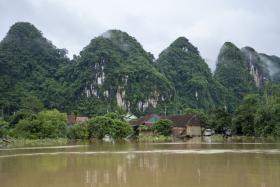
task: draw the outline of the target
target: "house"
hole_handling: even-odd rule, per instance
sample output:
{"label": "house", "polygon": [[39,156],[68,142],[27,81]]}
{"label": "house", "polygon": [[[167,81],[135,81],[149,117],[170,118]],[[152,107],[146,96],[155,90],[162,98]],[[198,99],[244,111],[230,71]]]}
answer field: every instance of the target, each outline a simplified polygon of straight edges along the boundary
{"label": "house", "polygon": [[90,119],[87,117],[81,116],[77,116],[76,119],[76,123],[83,123],[88,121]]}
{"label": "house", "polygon": [[[155,114],[148,114],[143,117],[133,120],[129,121],[129,123],[130,123],[132,127],[134,132],[134,136],[138,136],[140,132],[140,125],[142,125],[150,127],[155,123],[159,121],[161,117],[159,115]],[[144,132],[143,131],[141,132],[147,135],[152,135],[152,132],[148,131]]]}
{"label": "house", "polygon": [[187,136],[191,137],[196,136],[201,136],[202,134],[202,127],[203,125],[201,120],[195,115],[173,115],[169,116],[163,117],[163,119],[167,119],[173,122],[173,128],[172,130],[173,136],[178,137],[182,137]]}
{"label": "house", "polygon": [[144,117],[139,118],[135,120],[131,120],[130,123],[133,126],[138,126],[142,125],[151,126],[155,123],[159,121],[161,118],[162,117],[156,114],[147,114],[149,115],[145,115]]}
{"label": "house", "polygon": [[83,123],[87,121],[88,121],[89,118],[87,117],[82,116],[68,115],[67,118],[67,124],[69,125],[73,125],[79,123]]}
{"label": "house", "polygon": [[173,136],[178,137],[183,137],[187,136],[190,137],[197,136],[201,136],[202,134],[202,128],[203,124],[201,120],[195,115],[179,115],[161,116],[154,114],[150,114],[138,119],[130,121],[130,124],[134,127],[132,128],[136,129],[141,125],[151,126],[155,123],[159,121],[161,119],[167,119],[173,122],[173,127],[172,132]]}

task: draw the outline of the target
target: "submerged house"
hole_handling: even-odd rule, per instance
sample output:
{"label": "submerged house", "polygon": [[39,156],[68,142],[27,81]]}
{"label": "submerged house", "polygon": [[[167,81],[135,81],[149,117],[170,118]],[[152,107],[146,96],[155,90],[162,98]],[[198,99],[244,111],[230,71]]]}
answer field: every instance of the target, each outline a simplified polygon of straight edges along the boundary
{"label": "submerged house", "polygon": [[140,118],[133,120],[130,121],[130,124],[133,126],[138,126],[142,125],[151,126],[155,123],[159,121],[161,118],[162,117],[156,114],[149,114],[147,115],[146,115]]}
{"label": "submerged house", "polygon": [[[134,136],[138,136],[140,131],[140,125],[142,125],[150,127],[155,123],[159,121],[161,118],[162,117],[156,114],[148,114],[143,117],[133,120],[129,121],[129,122],[132,127],[134,132]],[[150,132],[145,132],[146,135],[151,134],[153,133]]]}
{"label": "submerged house", "polygon": [[167,119],[173,122],[173,127],[172,132],[173,136],[178,137],[184,137],[186,136],[191,137],[196,136],[200,136],[202,135],[202,131],[203,123],[196,115],[176,115],[164,116],[160,116],[156,114],[149,114],[145,116],[136,120],[134,120],[130,121],[131,126],[132,124],[133,129],[138,131],[139,126],[142,125],[151,126],[155,123],[159,121],[161,119]]}
{"label": "submerged house", "polygon": [[67,118],[67,123],[68,125],[72,125],[76,124],[83,123],[89,120],[89,118],[84,116],[78,116],[72,115],[68,115]]}
{"label": "submerged house", "polygon": [[202,134],[202,128],[203,124],[201,120],[195,115],[173,115],[169,116],[163,117],[163,119],[167,119],[173,122],[173,128],[172,130],[173,136],[178,137],[182,137],[187,136],[191,137],[196,136],[201,136]]}

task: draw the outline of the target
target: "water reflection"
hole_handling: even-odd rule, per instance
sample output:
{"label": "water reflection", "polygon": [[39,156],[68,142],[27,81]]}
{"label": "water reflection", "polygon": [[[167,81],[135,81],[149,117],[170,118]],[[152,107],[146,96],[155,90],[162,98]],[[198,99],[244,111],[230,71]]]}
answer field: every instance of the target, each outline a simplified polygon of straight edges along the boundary
{"label": "water reflection", "polygon": [[0,162],[0,175],[1,187],[9,187],[22,186],[35,187],[39,186],[46,187],[50,186],[55,187],[126,187],[144,187],[142,186],[154,187],[213,186],[218,187],[231,186],[250,187],[261,186],[269,187],[280,186],[280,157],[279,144],[248,144],[244,145],[238,144],[215,144],[211,145],[205,144],[143,144],[111,145],[108,144],[104,145],[97,145],[82,147],[49,149],[1,151]]}

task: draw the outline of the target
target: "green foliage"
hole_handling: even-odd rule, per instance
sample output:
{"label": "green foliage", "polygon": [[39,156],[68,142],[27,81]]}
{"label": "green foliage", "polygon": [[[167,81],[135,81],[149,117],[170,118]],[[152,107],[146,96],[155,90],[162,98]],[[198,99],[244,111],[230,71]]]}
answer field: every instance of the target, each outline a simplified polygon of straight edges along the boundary
{"label": "green foliage", "polygon": [[[65,50],[57,49],[51,42],[44,38],[41,32],[35,28],[32,24],[24,22],[18,22],[12,26],[4,39],[0,43],[0,107],[3,111],[3,115],[11,115],[22,107],[37,111],[43,110],[41,100],[47,108],[61,108],[65,98],[63,95],[64,86],[60,80],[61,75],[60,72],[61,66],[66,66],[69,60],[66,56]],[[25,106],[19,106],[20,101]]]}
{"label": "green foliage", "polygon": [[0,138],[3,138],[7,136],[8,135],[9,123],[2,119],[0,119]]}
{"label": "green foliage", "polygon": [[[30,23],[20,22],[12,26],[6,36],[0,43],[0,108],[1,116],[9,122],[9,128],[14,128],[17,123],[14,133],[23,131],[17,135],[24,137],[29,137],[31,132],[33,138],[65,136],[60,133],[65,130],[63,125],[58,125],[61,129],[52,131],[59,122],[51,120],[52,116],[41,112],[44,108],[49,109],[56,108],[63,112],[74,113],[87,116],[99,116],[116,110],[118,114],[108,114],[104,117],[112,124],[118,124],[122,130],[125,125],[116,120],[122,121],[123,114],[127,111],[139,116],[145,113],[172,114],[182,114],[184,109],[190,107],[205,111],[214,110],[218,108],[225,108],[228,112],[233,112],[241,102],[245,95],[259,92],[261,99],[255,104],[251,103],[246,99],[236,111],[234,119],[234,129],[237,133],[249,135],[277,135],[278,129],[276,114],[278,111],[277,104],[280,91],[279,86],[270,83],[270,81],[279,83],[279,77],[280,62],[279,57],[259,54],[249,47],[239,49],[231,43],[225,43],[220,52],[214,78],[206,62],[200,55],[198,49],[185,38],[181,37],[174,41],[167,49],[162,52],[156,62],[152,54],[146,52],[138,41],[126,33],[118,30],[111,30],[94,39],[81,51],[80,55],[76,56],[71,61],[66,57],[67,50],[57,48],[43,36],[41,32]],[[218,110],[212,114],[212,124],[216,129],[220,129],[228,123],[229,115]],[[253,78],[248,67],[251,62],[263,77],[261,81],[265,89],[256,89]],[[117,128],[113,128],[111,136],[123,136],[128,133],[117,133]],[[207,125],[207,115],[197,112],[193,114],[199,115]],[[259,106],[265,106],[269,108],[264,110]],[[106,125],[104,130],[107,134]],[[41,131],[38,127],[43,126]]]}
{"label": "green foliage", "polygon": [[260,107],[255,115],[255,131],[257,136],[271,136],[280,137],[280,97],[271,96],[267,98],[264,104]]}
{"label": "green foliage", "polygon": [[37,113],[43,110],[44,109],[44,105],[43,104],[37,97],[33,96],[29,96],[27,97],[21,98],[20,107],[21,110],[25,111],[34,112],[32,113]]}
{"label": "green foliage", "polygon": [[56,145],[58,146],[67,145],[68,141],[66,138],[61,138],[53,139],[55,138],[47,139],[26,139],[20,138],[18,139],[13,139],[11,143],[7,145],[9,146],[7,147],[18,147],[35,146],[52,146]]}
{"label": "green foliage", "polygon": [[124,120],[121,115],[117,114],[119,113],[110,112],[106,114],[103,116],[110,118],[114,120]]}
{"label": "green foliage", "polygon": [[233,129],[236,134],[253,135],[255,135],[255,129],[254,125],[255,115],[258,109],[258,106],[256,106],[260,103],[260,99],[258,95],[247,95],[244,99],[241,104],[236,111],[233,120]]}
{"label": "green foliage", "polygon": [[[132,133],[132,129],[130,125],[127,122],[112,118],[104,116],[96,116],[98,117],[93,118],[88,121],[89,127],[89,134],[91,138],[103,139],[106,136],[104,135],[108,135],[115,139],[119,139],[124,138],[131,134]],[[112,116],[111,114],[107,116]]]}
{"label": "green foliage", "polygon": [[16,137],[32,139],[54,138],[66,137],[66,114],[60,112],[56,110],[46,110],[48,111],[43,111],[39,113],[32,119],[29,118],[20,120],[16,125],[14,130],[14,134]]}
{"label": "green foliage", "polygon": [[114,125],[113,127],[114,131],[113,131],[114,133],[112,137],[115,139],[120,139],[125,138],[132,134],[133,132],[131,127],[127,122],[119,120],[114,120]]}
{"label": "green foliage", "polygon": [[278,90],[280,86],[268,84],[265,89],[264,88],[265,92],[263,96],[257,95],[249,95],[245,97],[241,104],[236,111],[233,120],[233,127],[236,133],[239,134],[257,136],[272,136],[279,137],[280,133],[280,122],[279,124],[280,118],[280,99]]}
{"label": "green foliage", "polygon": [[160,120],[153,125],[152,130],[153,130],[155,134],[157,134],[165,136],[170,136],[172,133],[172,123],[173,125],[172,121],[166,119],[162,119]]}
{"label": "green foliage", "polygon": [[[249,72],[247,68],[247,63],[244,55],[240,49],[239,49],[233,44],[229,42],[226,42],[221,49],[218,57],[218,61],[214,76],[224,87],[228,89],[227,94],[225,98],[227,106],[233,106],[234,109],[240,102],[245,95],[250,93],[254,93],[256,90],[253,79]],[[228,108],[231,110],[233,108]]]}
{"label": "green foliage", "polygon": [[208,123],[208,117],[207,112],[206,114],[203,110],[190,108],[186,108],[183,113],[186,115],[194,115],[198,117],[199,117],[199,118],[206,126]]}
{"label": "green foliage", "polygon": [[219,133],[223,133],[225,129],[231,129],[232,127],[232,118],[231,114],[226,111],[224,110],[226,109],[217,109],[215,110],[210,112],[208,119],[209,127],[215,130],[215,132]]}
{"label": "green foliage", "polygon": [[[116,30],[109,30],[101,36],[94,39],[84,49],[76,59],[73,69],[73,73],[71,77],[72,85],[75,94],[77,94],[79,100],[90,100],[90,102],[95,103],[94,108],[87,107],[92,114],[102,115],[104,112],[98,114],[96,108],[101,109],[101,111],[117,111],[117,102],[116,97],[117,93],[122,96],[124,109],[130,108],[132,113],[140,115],[141,114],[154,111],[154,107],[150,104],[146,110],[143,109],[143,103],[153,98],[163,98],[166,100],[170,100],[173,90],[170,83],[163,74],[158,71],[153,62],[150,56],[135,39],[127,34],[127,33]],[[82,103],[78,101],[78,108],[80,108]],[[78,113],[83,113],[87,110],[82,111],[79,109]],[[164,103],[161,99],[157,103]],[[90,106],[83,102],[83,105]]]}
{"label": "green foliage", "polygon": [[13,115],[8,118],[9,124],[10,122],[11,127],[15,127],[15,126],[20,120],[25,119],[32,119],[36,117],[36,114],[34,114],[29,111],[23,110],[21,110],[17,112]]}
{"label": "green foliage", "polygon": [[114,120],[110,118],[102,116],[98,116],[94,118],[93,118],[88,121],[89,127],[89,133],[91,138],[103,139],[106,136],[104,135],[108,135],[113,136],[114,132],[113,131],[113,126]]}
{"label": "green foliage", "polygon": [[88,126],[87,123],[83,123],[81,124],[77,124],[71,125],[67,127],[67,138],[74,140],[80,139],[81,140],[85,140],[89,138]]}
{"label": "green foliage", "polygon": [[175,93],[174,101],[167,106],[167,113],[177,113],[187,107],[203,109],[211,109],[224,104],[224,94],[225,90],[222,85],[217,82],[212,76],[211,72],[208,66],[205,62],[201,57],[197,48],[192,45],[185,37],[181,37],[176,40],[165,50],[160,54],[156,62],[157,65],[160,70],[172,83],[176,92]]}
{"label": "green foliage", "polygon": [[140,127],[140,131],[151,131],[152,129],[152,127],[150,126],[144,125],[140,125],[139,129]]}

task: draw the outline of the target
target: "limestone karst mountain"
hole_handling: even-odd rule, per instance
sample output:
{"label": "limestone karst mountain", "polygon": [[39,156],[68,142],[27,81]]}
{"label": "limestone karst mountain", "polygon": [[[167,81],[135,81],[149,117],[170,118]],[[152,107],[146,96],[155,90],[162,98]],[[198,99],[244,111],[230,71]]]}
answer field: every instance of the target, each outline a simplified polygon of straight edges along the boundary
{"label": "limestone karst mountain", "polygon": [[180,37],[164,50],[160,54],[158,59],[154,59],[153,55],[145,50],[137,40],[125,32],[117,30],[110,30],[91,40],[89,44],[76,56],[71,60],[66,56],[67,51],[56,47],[32,24],[25,22],[18,22],[11,27],[6,36],[0,43],[0,108],[3,114],[9,115],[19,110],[22,98],[31,97],[37,98],[47,108],[57,108],[62,111],[70,113],[74,112],[89,116],[106,113],[108,111],[123,110],[138,115],[155,112],[162,114],[174,114],[181,113],[184,109],[189,107],[199,109],[210,110],[221,107],[226,108],[232,112],[244,95],[251,93],[261,92],[267,81],[276,83],[280,83],[280,57],[257,53],[251,46],[240,49],[230,42],[226,42],[221,49],[217,61],[217,67],[213,75],[205,61],[201,56],[197,48],[184,37]]}
{"label": "limestone karst mountain", "polygon": [[43,102],[46,107],[53,107],[60,108],[64,100],[63,95],[63,87],[60,83],[61,76],[59,72],[60,67],[65,65],[70,61],[66,56],[66,50],[56,48],[51,42],[44,38],[41,32],[32,24],[25,22],[18,22],[12,26],[5,37],[0,43],[0,94],[1,92],[0,103],[3,113],[7,113],[10,114],[17,110],[20,102],[21,98],[32,95],[38,97]]}
{"label": "limestone karst mountain", "polygon": [[179,107],[182,109],[187,107],[208,109],[212,109],[218,106],[223,106],[225,103],[225,90],[223,86],[214,79],[210,70],[208,66],[204,60],[200,55],[198,49],[194,46],[184,37],[179,37],[166,49],[160,54],[156,62],[158,67],[166,76],[173,84],[176,91],[176,95],[175,102],[178,102]]}
{"label": "limestone karst mountain", "polygon": [[138,114],[154,110],[163,103],[170,101],[172,99],[174,91],[170,82],[164,75],[157,70],[150,54],[145,51],[137,41],[126,33],[118,30],[110,30],[100,36],[91,40],[90,44],[83,49],[80,54],[75,65],[75,78],[74,83],[79,90],[79,97],[83,100],[91,100],[91,102],[105,101],[100,104],[99,108],[104,108],[107,110],[116,109],[117,106],[125,110]]}

